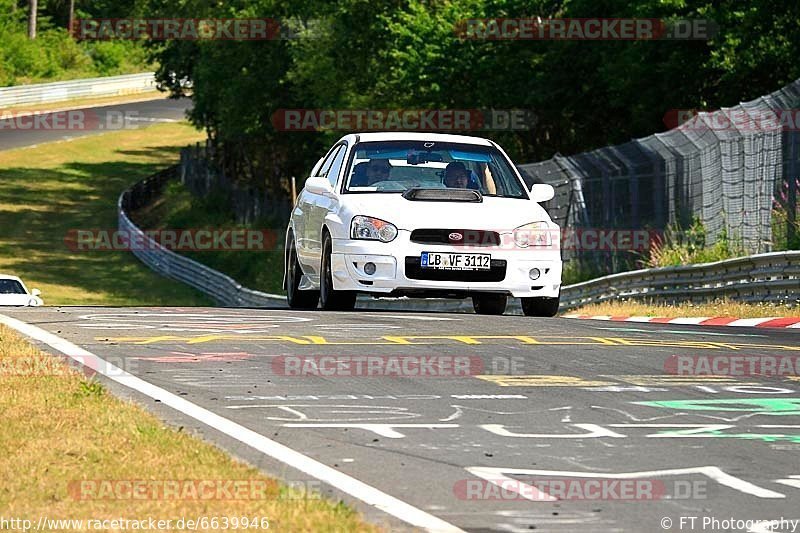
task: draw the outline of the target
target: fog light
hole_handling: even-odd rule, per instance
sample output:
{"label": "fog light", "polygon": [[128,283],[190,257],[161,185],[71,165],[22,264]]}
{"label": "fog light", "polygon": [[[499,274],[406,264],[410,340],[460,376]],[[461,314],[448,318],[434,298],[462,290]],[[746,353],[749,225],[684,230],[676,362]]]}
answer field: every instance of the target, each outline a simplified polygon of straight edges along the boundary
{"label": "fog light", "polygon": [[539,278],[541,274],[539,269],[537,268],[532,268],[529,272],[529,276],[531,280],[535,280]]}
{"label": "fog light", "polygon": [[373,262],[369,262],[364,265],[364,272],[368,275],[373,275],[376,271],[376,266]]}

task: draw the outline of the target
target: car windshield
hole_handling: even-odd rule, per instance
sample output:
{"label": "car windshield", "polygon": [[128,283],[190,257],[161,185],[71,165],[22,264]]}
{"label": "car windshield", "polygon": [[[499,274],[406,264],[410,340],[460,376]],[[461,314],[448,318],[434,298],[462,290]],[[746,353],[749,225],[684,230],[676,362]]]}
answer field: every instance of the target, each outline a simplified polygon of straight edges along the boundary
{"label": "car windshield", "polygon": [[26,292],[22,285],[19,281],[11,279],[0,279],[0,294],[26,294]]}
{"label": "car windshield", "polygon": [[486,196],[492,196],[527,199],[526,190],[501,152],[494,147],[468,144],[422,141],[388,141],[384,142],[363,142],[355,146],[344,190],[351,193],[401,193],[412,188],[456,188],[477,190]]}

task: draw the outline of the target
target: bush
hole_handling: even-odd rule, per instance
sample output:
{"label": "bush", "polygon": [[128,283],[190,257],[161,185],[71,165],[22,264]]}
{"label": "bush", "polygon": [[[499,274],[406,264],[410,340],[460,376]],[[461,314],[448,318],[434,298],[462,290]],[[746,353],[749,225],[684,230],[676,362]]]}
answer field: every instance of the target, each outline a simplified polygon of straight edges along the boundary
{"label": "bush", "polygon": [[744,255],[744,248],[740,239],[731,239],[724,229],[713,246],[706,246],[706,230],[700,218],[695,218],[690,228],[684,232],[670,226],[664,234],[664,239],[658,240],[651,245],[649,256],[644,260],[644,266],[652,268],[657,267],[677,266],[689,264],[713,262]]}
{"label": "bush", "polygon": [[7,19],[0,26],[0,87],[18,84],[112,75],[139,72],[150,69],[143,46],[135,42],[95,42],[77,43],[64,28],[48,28],[43,24],[36,40],[28,40],[25,27],[22,23],[10,24]]}

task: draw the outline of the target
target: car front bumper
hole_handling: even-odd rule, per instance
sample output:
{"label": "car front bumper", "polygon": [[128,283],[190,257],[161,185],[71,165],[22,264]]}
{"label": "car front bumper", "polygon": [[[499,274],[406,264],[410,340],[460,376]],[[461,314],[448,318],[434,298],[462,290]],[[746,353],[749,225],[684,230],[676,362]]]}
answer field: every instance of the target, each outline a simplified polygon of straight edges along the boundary
{"label": "car front bumper", "polygon": [[[561,284],[562,265],[559,248],[518,248],[514,246],[456,246],[437,244],[423,244],[411,242],[409,231],[401,230],[394,241],[387,243],[366,240],[334,239],[332,243],[331,265],[333,285],[336,290],[357,291],[384,294],[450,294],[466,295],[479,292],[505,293],[515,297],[558,297]],[[492,268],[491,272],[459,271],[433,271],[419,268],[420,257],[423,252],[464,253],[491,254]],[[366,263],[372,263],[376,266],[374,274],[370,275],[363,270]],[[534,268],[539,270],[538,278],[532,279],[530,273]]]}

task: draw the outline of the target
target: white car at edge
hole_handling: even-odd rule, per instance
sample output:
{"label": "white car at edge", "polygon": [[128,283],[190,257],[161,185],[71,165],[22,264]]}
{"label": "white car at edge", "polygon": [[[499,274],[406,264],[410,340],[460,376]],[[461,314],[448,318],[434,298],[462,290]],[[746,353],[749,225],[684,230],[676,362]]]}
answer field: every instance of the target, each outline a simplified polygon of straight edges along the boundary
{"label": "white car at edge", "polygon": [[314,167],[296,201],[286,233],[284,284],[290,308],[305,309],[348,310],[354,307],[357,293],[392,296],[472,298],[476,313],[503,314],[509,296],[521,298],[524,313],[529,316],[554,316],[558,309],[562,270],[559,229],[539,203],[551,199],[555,193],[551,185],[536,184],[528,191],[518,171],[503,150],[491,140],[460,135],[394,132],[353,134],[342,137]]}
{"label": "white car at edge", "polygon": [[0,306],[26,306],[35,307],[42,306],[43,302],[40,296],[41,292],[37,289],[34,289],[30,292],[19,277],[0,274]]}

